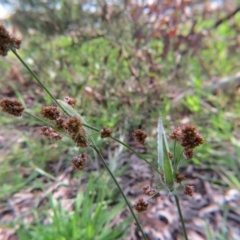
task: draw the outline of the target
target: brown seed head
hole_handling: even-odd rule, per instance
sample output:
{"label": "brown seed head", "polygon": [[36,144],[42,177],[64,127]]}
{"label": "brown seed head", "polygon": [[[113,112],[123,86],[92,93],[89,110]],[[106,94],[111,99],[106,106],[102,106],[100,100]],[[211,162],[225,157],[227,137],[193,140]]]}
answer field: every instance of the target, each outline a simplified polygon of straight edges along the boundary
{"label": "brown seed head", "polygon": [[2,109],[2,111],[14,116],[19,117],[21,116],[23,111],[24,111],[24,107],[23,107],[22,103],[17,100],[10,99],[6,98],[5,98],[1,100],[0,101],[0,106]]}
{"label": "brown seed head", "polygon": [[112,137],[111,136],[111,135],[113,131],[109,128],[104,126],[100,132],[101,139],[102,138]]}
{"label": "brown seed head", "polygon": [[51,120],[55,120],[59,118],[60,114],[60,112],[57,107],[53,106],[44,106],[46,107],[42,107],[41,111],[41,115],[45,118]]}
{"label": "brown seed head", "polygon": [[51,140],[61,140],[62,138],[62,136],[60,134],[50,127],[46,126],[44,126],[40,128],[40,134],[41,134],[47,137]]}
{"label": "brown seed head", "polygon": [[203,144],[203,139],[199,133],[197,133],[196,128],[193,126],[189,124],[187,124],[183,126],[182,127],[181,144],[183,147],[188,149],[192,149],[202,144]]}
{"label": "brown seed head", "polygon": [[175,175],[177,183],[180,183],[185,180],[185,179],[184,175],[180,174],[181,173],[176,173],[176,175]]}
{"label": "brown seed head", "polygon": [[57,128],[64,129],[65,127],[65,123],[66,119],[62,117],[58,117],[60,118],[56,119],[55,124]]}
{"label": "brown seed head", "polygon": [[72,138],[73,140],[77,145],[78,146],[83,148],[88,147],[89,144],[88,141],[85,130],[82,127],[79,132],[75,134],[72,135]]}
{"label": "brown seed head", "polygon": [[155,195],[154,198],[155,198],[159,196],[160,196],[159,192],[157,192],[157,190],[153,188],[150,187],[150,186],[147,186],[143,187],[143,194],[147,196],[151,196]]}
{"label": "brown seed head", "polygon": [[77,102],[77,100],[68,96],[67,95],[64,99],[65,102],[73,107],[75,107],[75,106]]}
{"label": "brown seed head", "polygon": [[143,145],[145,144],[145,141],[147,137],[147,133],[144,131],[140,129],[138,129],[134,131],[133,136],[135,140],[139,143]]}
{"label": "brown seed head", "polygon": [[185,186],[184,194],[191,196],[193,196],[194,191],[194,187],[189,185]]}
{"label": "brown seed head", "polygon": [[136,211],[138,212],[142,212],[147,210],[148,205],[149,204],[142,199],[139,199],[135,205],[133,206]]}
{"label": "brown seed head", "polygon": [[75,116],[71,117],[65,121],[65,127],[66,131],[68,131],[70,133],[76,134],[81,130],[82,126],[82,122]]}
{"label": "brown seed head", "polygon": [[72,160],[72,164],[75,169],[79,170],[83,170],[85,166],[86,156],[86,155],[87,154],[84,153],[80,154],[80,155],[73,158]]}
{"label": "brown seed head", "polygon": [[0,55],[2,56],[6,56],[9,50],[12,50],[19,49],[21,44],[21,40],[14,37],[9,34],[9,33],[3,25],[0,25]]}
{"label": "brown seed head", "polygon": [[188,159],[192,159],[194,155],[194,150],[191,148],[184,148],[184,152],[183,153],[187,160]]}
{"label": "brown seed head", "polygon": [[169,138],[178,142],[181,140],[182,131],[181,127],[177,126],[179,127],[177,127],[169,134]]}

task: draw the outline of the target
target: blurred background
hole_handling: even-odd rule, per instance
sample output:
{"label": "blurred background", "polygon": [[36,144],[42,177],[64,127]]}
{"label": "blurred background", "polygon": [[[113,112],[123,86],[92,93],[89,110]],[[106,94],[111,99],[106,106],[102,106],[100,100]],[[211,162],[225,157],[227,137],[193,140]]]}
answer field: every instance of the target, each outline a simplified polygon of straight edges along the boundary
{"label": "blurred background", "polygon": [[[195,186],[195,193],[192,198],[185,196],[179,188],[180,200],[190,239],[240,239],[240,183],[239,179],[240,161],[240,110],[239,106],[240,84],[240,0],[202,0],[125,1],[35,0],[4,1],[0,0],[0,21],[9,31],[23,40],[22,47],[18,52],[58,100],[68,96],[75,97],[78,102],[76,108],[85,118],[90,125],[100,129],[104,126],[112,127],[116,136],[153,161],[157,154],[156,146],[157,120],[162,115],[168,133],[176,125],[188,123],[195,124],[205,139],[205,143],[199,148],[194,157],[181,171],[187,178],[186,183]],[[42,138],[39,133],[40,122],[26,115],[19,119],[14,119],[1,112],[0,119],[0,239],[9,240],[22,239],[58,239],[89,240],[142,239],[119,193],[96,156],[91,150],[87,149],[89,158],[85,171],[77,172],[71,168],[71,159],[80,152],[68,139],[55,143]],[[128,197],[133,202],[142,196],[142,187],[150,184],[154,186],[158,183],[152,170],[134,155],[112,141],[103,141],[96,137],[96,142]],[[0,98],[7,97],[17,98],[34,114],[39,115],[42,106],[53,103],[13,54],[9,53],[7,57],[0,59]],[[156,240],[180,239],[183,234],[174,202],[167,192],[157,199],[151,201],[148,211],[138,216],[149,239]],[[140,147],[133,141],[132,134],[137,127],[148,132],[148,148]]]}

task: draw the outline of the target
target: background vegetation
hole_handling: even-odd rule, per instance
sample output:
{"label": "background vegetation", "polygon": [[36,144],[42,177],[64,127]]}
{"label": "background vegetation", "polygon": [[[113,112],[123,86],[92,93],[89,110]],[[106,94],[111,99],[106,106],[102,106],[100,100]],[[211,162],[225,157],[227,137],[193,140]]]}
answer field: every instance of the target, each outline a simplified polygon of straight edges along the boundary
{"label": "background vegetation", "polygon": [[[200,1],[164,1],[138,4],[137,1],[76,1],[72,0],[50,1],[21,0],[21,1],[0,1],[5,4],[10,4],[14,9],[14,14],[3,22],[24,39],[20,53],[56,97],[60,99],[68,95],[78,100],[77,108],[87,121],[98,128],[105,126],[113,128],[115,134],[130,144],[132,131],[137,128],[143,128],[149,134],[149,149],[145,150],[151,159],[156,153],[156,129],[158,116],[162,116],[169,132],[174,125],[190,122],[197,125],[204,137],[205,143],[190,164],[197,170],[197,177],[209,183],[213,189],[219,189],[224,193],[230,190],[239,195],[240,185],[238,175],[240,167],[239,95],[240,13],[239,2]],[[78,153],[78,149],[74,147],[66,140],[58,144],[47,141],[39,137],[38,130],[40,123],[27,117],[15,120],[1,113],[0,146],[0,161],[2,166],[0,172],[1,221],[3,236],[16,236],[21,239],[79,239],[79,231],[87,239],[127,239],[130,222],[126,221],[116,228],[116,213],[122,214],[118,221],[125,219],[121,199],[106,173],[90,150],[91,161],[86,172],[68,172],[71,158]],[[0,59],[0,97],[18,97],[33,113],[38,114],[42,105],[52,104],[51,100],[17,61],[12,54]],[[123,152],[122,148],[111,142],[103,142],[99,140],[97,144],[102,147],[113,172],[121,178],[128,166],[120,163]],[[21,194],[31,202],[27,211],[17,209],[10,203]],[[64,199],[67,194],[68,203],[76,208],[72,214],[60,208],[57,200]],[[218,239],[211,230],[205,228],[208,239]],[[227,207],[229,212],[237,212],[236,205],[228,206],[222,205],[221,209]],[[68,190],[56,191],[62,183]],[[227,216],[225,234],[229,236]],[[49,188],[46,197],[38,197]],[[5,211],[13,211],[15,215],[7,215]],[[51,221],[47,221],[49,214],[53,217]],[[39,232],[46,234],[39,238]],[[45,204],[35,202],[42,200]],[[60,191],[59,196],[53,194]]]}

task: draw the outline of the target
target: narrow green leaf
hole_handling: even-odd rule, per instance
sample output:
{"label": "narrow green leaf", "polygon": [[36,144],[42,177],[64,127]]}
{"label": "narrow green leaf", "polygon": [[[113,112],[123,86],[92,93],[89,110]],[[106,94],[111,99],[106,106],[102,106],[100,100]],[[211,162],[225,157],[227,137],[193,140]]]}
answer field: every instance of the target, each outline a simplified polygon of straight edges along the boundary
{"label": "narrow green leaf", "polygon": [[58,99],[57,102],[58,100],[58,102],[70,116],[75,116],[79,118],[83,123],[85,123],[83,117],[73,108],[68,104],[67,103],[63,101]]}
{"label": "narrow green leaf", "polygon": [[160,169],[161,170],[163,170],[164,176],[165,181],[170,190],[172,190],[174,181],[173,174],[172,165],[168,154],[169,150],[168,144],[165,132],[161,118],[159,118],[158,127],[158,161]]}
{"label": "narrow green leaf", "polygon": [[158,125],[158,161],[159,169],[162,173],[164,170],[164,165],[163,158],[164,160],[163,153],[164,155],[163,146],[163,142],[164,130],[162,126],[162,120],[163,119],[159,118]]}
{"label": "narrow green leaf", "polygon": [[163,145],[164,153],[164,170],[165,180],[167,184],[171,191],[173,188],[173,182],[174,184],[173,174],[172,165],[169,157],[167,148],[167,144],[165,136],[164,137]]}

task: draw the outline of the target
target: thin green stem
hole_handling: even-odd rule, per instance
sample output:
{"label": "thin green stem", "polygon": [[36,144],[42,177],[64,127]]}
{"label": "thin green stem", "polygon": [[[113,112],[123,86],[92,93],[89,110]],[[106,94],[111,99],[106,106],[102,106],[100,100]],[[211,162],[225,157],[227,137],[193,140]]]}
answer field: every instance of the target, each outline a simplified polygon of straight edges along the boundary
{"label": "thin green stem", "polygon": [[61,109],[62,109],[65,114],[69,115],[57,100],[45,86],[37,76],[29,67],[16,51],[12,49],[12,51],[19,60],[26,68],[29,72],[36,80],[39,84],[52,99],[57,105]]}
{"label": "thin green stem", "polygon": [[94,127],[87,125],[89,124],[83,123],[81,124],[86,127],[99,133],[100,131],[100,130]]}
{"label": "thin green stem", "polygon": [[54,125],[48,121],[45,120],[37,116],[36,116],[33,114],[25,110],[24,113],[25,114],[34,118],[45,124],[49,126],[55,130],[66,136],[68,135],[65,133],[65,132],[58,128]]}
{"label": "thin green stem", "polygon": [[[135,154],[140,158],[143,160],[152,168],[158,173],[159,173],[159,172],[158,168],[148,161],[148,160],[141,156],[142,155],[137,152],[132,148],[131,147],[120,140],[114,137],[109,137],[119,143],[131,151]],[[87,124],[83,123],[85,124],[82,125],[90,129],[95,131],[100,132],[100,130],[96,128],[92,127]]]}
{"label": "thin green stem", "polygon": [[187,234],[184,221],[182,214],[181,209],[179,202],[179,200],[177,194],[178,193],[174,193],[175,200],[177,205],[178,212],[180,217],[180,219],[182,226],[185,238],[185,240],[188,240]]}
{"label": "thin green stem", "polygon": [[174,141],[174,147],[173,158],[173,162],[174,172],[176,172],[176,170],[177,160],[175,156],[176,156],[176,141]]}
{"label": "thin green stem", "polygon": [[176,153],[176,141],[174,141],[174,150],[173,154],[175,157]]}
{"label": "thin green stem", "polygon": [[177,172],[177,169],[179,164],[181,160],[181,157],[184,151],[184,148],[179,155],[178,158],[175,159],[174,170],[174,172]]}
{"label": "thin green stem", "polygon": [[46,121],[43,119],[39,117],[38,117],[31,113],[25,110],[24,113],[25,114],[30,116],[44,123],[45,124],[46,124],[52,127],[55,127],[53,124],[47,121]]}
{"label": "thin green stem", "polygon": [[[115,177],[109,168],[103,157],[100,152],[98,148],[94,145],[92,147],[96,152],[100,158],[104,166],[107,170],[113,180],[121,193],[126,203],[127,204],[130,211],[135,220],[138,227],[141,232],[144,239],[147,240],[147,238],[142,228],[140,223],[137,218],[131,206],[121,188]],[[94,144],[93,141],[92,143]]]}
{"label": "thin green stem", "polygon": [[112,137],[110,138],[121,144],[128,149],[138,156],[140,158],[143,160],[152,168],[158,173],[160,173],[157,167],[155,166],[146,159],[143,157],[137,152],[132,148],[131,147],[120,140],[114,137]]}

